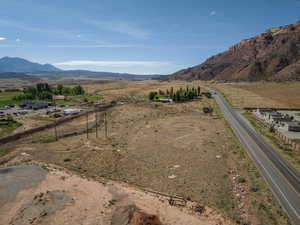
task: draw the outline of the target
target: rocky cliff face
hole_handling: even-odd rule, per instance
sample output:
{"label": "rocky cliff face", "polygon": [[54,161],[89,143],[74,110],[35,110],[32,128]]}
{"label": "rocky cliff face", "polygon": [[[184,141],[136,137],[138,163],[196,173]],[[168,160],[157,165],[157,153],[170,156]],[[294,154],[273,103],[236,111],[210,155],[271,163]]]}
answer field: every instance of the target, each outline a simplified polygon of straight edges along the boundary
{"label": "rocky cliff face", "polygon": [[201,64],[187,69],[184,69],[173,74],[169,77],[177,79],[194,79],[209,80],[213,79],[226,81],[225,80],[255,81],[260,80],[282,81],[291,80],[300,80],[300,20],[297,23],[268,30],[261,34],[250,39],[245,40],[231,47],[227,51],[211,57]]}

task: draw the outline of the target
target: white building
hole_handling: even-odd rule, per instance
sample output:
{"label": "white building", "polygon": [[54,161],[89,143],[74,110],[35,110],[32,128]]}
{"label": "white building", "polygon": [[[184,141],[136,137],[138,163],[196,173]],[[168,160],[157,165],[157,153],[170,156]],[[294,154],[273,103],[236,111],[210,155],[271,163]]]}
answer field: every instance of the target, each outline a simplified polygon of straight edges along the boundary
{"label": "white building", "polygon": [[78,114],[82,111],[79,109],[66,109],[63,111],[64,115],[73,115]]}

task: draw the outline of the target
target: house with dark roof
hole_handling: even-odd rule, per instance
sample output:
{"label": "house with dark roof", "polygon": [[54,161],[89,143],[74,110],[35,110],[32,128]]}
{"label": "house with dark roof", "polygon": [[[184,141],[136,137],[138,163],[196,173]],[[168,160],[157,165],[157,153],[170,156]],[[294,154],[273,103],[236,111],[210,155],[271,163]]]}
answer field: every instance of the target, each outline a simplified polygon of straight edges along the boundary
{"label": "house with dark roof", "polygon": [[284,124],[282,128],[288,131],[299,132],[300,132],[300,123],[295,121],[290,121],[292,122],[286,122],[282,123]]}

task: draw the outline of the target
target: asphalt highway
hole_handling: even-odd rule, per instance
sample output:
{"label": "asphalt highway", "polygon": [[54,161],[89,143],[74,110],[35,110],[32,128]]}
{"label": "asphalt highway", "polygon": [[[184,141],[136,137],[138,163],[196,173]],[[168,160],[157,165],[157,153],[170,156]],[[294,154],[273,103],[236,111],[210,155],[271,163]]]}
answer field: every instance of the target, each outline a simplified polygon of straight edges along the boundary
{"label": "asphalt highway", "polygon": [[232,108],[224,97],[220,93],[209,87],[203,87],[212,93],[224,116],[227,121],[253,161],[275,196],[288,215],[292,223],[296,225],[300,225],[300,173],[291,166],[268,144],[265,141],[255,130],[247,120],[242,115]]}

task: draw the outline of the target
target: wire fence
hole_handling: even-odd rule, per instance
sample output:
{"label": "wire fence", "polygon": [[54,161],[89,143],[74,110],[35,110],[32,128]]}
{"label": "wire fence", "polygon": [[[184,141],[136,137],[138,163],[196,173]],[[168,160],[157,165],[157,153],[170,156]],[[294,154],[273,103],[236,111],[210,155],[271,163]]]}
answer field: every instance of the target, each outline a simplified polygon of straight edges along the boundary
{"label": "wire fence", "polygon": [[[64,137],[86,133],[88,139],[90,132],[96,131],[96,135],[98,135],[98,129],[101,125],[107,127],[107,115],[106,110],[114,106],[116,104],[111,104],[109,105],[97,107],[93,110],[83,112],[76,115],[68,116],[60,119],[56,119],[54,122],[38,127],[27,130],[16,134],[1,138],[0,141],[0,146],[12,142],[14,142],[20,139],[36,134],[40,134],[40,138],[50,141],[57,140]],[[107,128],[105,128],[106,134],[107,136]]]}

